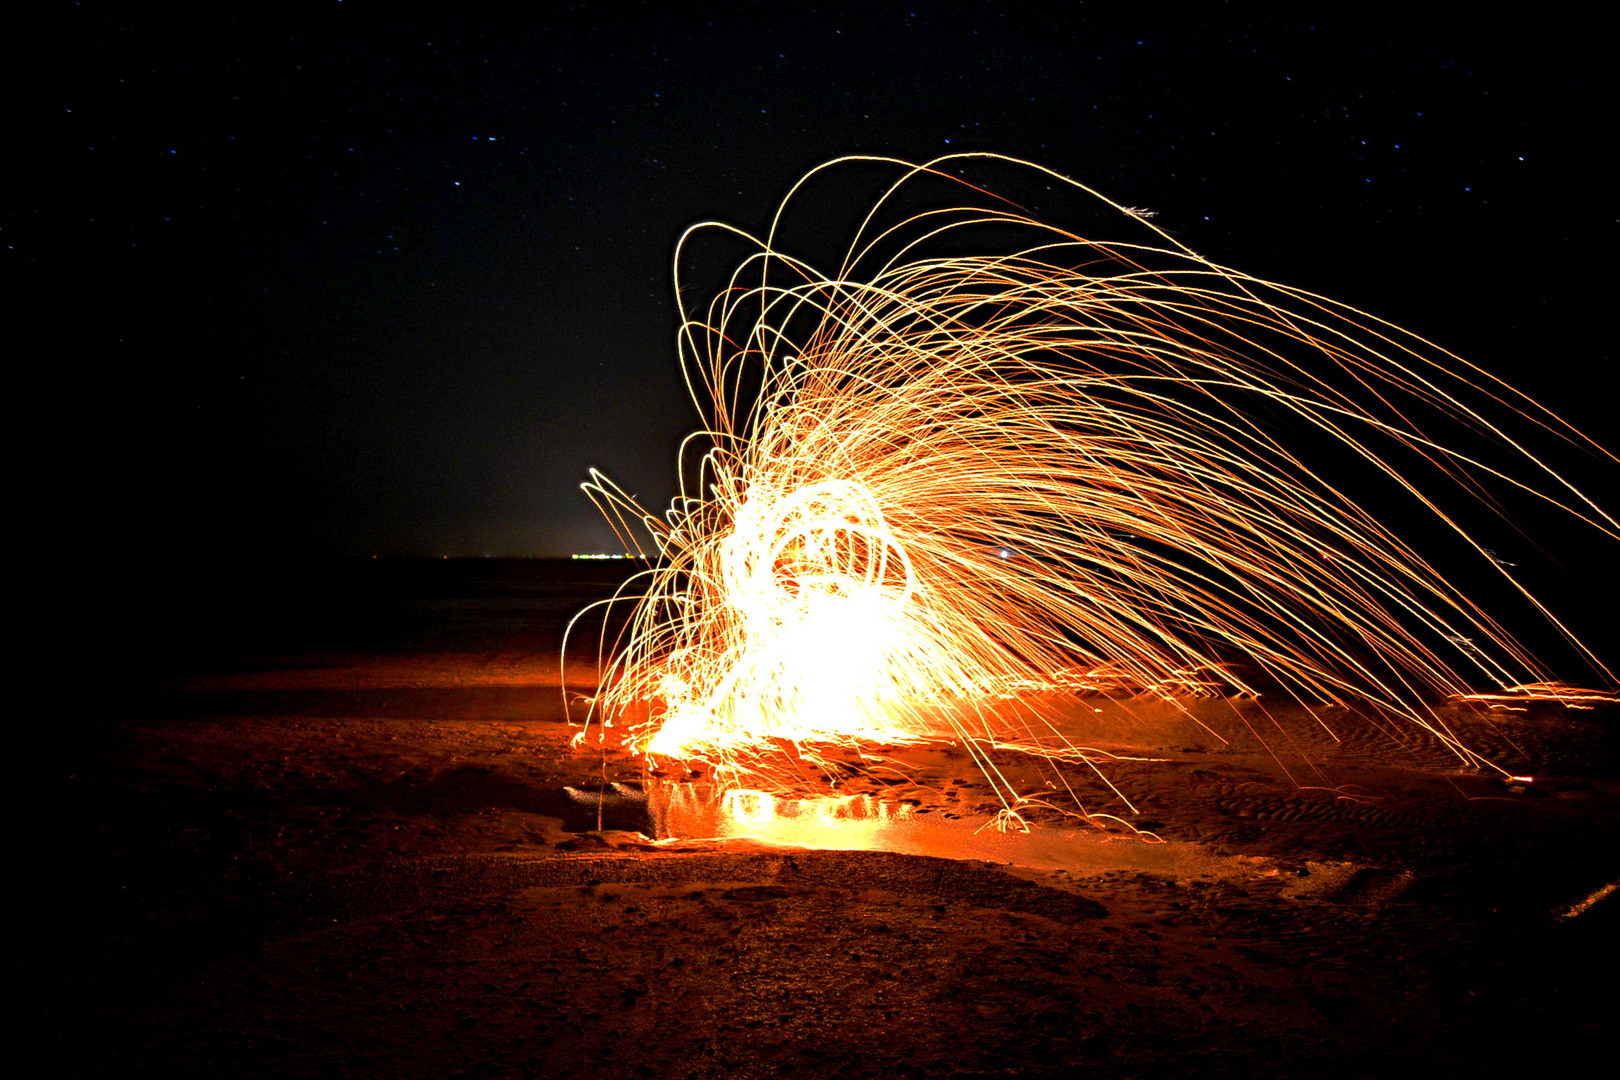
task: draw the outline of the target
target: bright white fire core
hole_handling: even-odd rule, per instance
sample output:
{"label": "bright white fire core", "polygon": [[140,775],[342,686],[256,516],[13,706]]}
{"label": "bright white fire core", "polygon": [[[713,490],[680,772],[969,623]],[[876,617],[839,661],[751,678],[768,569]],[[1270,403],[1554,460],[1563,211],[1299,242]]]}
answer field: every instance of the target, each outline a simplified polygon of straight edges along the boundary
{"label": "bright white fire core", "polygon": [[905,739],[909,734],[890,720],[890,705],[910,690],[904,674],[918,663],[933,642],[909,623],[916,617],[912,568],[869,491],[852,480],[827,480],[778,495],[761,482],[751,485],[731,531],[717,539],[715,557],[732,627],[731,647],[718,658],[718,674],[682,669],[681,658],[672,656],[664,685],[668,714],[646,749],[674,757],[726,743],[755,743],[773,738],[802,742],[838,738]]}

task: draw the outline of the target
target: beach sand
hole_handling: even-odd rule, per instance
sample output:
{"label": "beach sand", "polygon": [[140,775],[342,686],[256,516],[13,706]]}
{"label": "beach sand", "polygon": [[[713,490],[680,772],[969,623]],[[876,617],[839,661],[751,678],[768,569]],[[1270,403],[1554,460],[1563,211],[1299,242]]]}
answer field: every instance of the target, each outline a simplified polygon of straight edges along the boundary
{"label": "beach sand", "polygon": [[[41,739],[19,819],[24,915],[13,920],[14,1011],[25,1054],[61,1075],[532,1077],[1462,1076],[1580,1066],[1605,1047],[1616,1004],[1612,963],[1620,898],[1589,900],[1620,875],[1620,775],[1615,711],[1446,712],[1459,738],[1530,782],[1463,767],[1438,741],[1341,713],[1319,724],[1296,708],[1214,699],[1185,712],[1149,701],[1072,700],[1060,723],[1076,741],[1098,749],[1101,775],[997,755],[1023,790],[1069,782],[1088,803],[1164,840],[1035,812],[1029,836],[977,831],[997,804],[970,755],[946,742],[888,752],[889,763],[852,764],[841,788],[905,808],[905,824],[861,842],[901,850],[817,850],[746,838],[653,840],[643,763],[610,743],[571,748],[555,658],[487,591],[463,604],[388,601],[419,621],[410,647],[351,651],[300,649],[296,638],[159,665],[75,706]],[[692,778],[665,774],[651,804]]]}

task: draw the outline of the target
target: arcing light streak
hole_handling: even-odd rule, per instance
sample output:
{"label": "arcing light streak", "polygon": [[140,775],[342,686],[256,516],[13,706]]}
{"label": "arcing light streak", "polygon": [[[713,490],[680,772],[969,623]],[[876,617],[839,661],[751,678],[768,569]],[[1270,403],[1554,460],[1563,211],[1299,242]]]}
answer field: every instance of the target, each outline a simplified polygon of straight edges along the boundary
{"label": "arcing light streak", "polygon": [[[1558,625],[1459,521],[1449,493],[1534,492],[1546,505],[1616,539],[1617,522],[1508,435],[1503,417],[1616,460],[1533,401],[1423,340],[1324,297],[1246,276],[1200,257],[1136,214],[1038,167],[988,155],[958,155],[902,171],[865,218],[838,267],[818,268],[786,251],[778,233],[803,186],[835,161],[796,184],[761,242],[720,224],[693,227],[676,256],[676,290],[695,238],[720,230],[755,245],[707,310],[690,314],[680,334],[681,363],[706,426],[683,447],[683,493],[660,520],[596,472],[585,486],[627,545],[652,559],[621,598],[636,605],[621,639],[608,642],[594,720],[633,718],[633,743],[648,755],[709,761],[722,787],[791,788],[827,741],[894,741],[947,731],[968,744],[996,780],[986,748],[1007,743],[994,701],[1056,688],[1183,694],[1220,682],[1244,692],[1264,677],[1306,706],[1352,700],[1427,728],[1471,761],[1428,703],[1436,697],[1549,682],[1533,656],[1381,518],[1390,505],[1423,517]],[[1028,170],[1106,203],[1152,243],[1099,243],[1044,224],[952,174],[988,163]],[[944,185],[977,202],[898,209],[924,184]],[[1035,753],[1072,754],[1072,747],[1036,722],[1016,744]],[[1024,237],[999,256],[962,254],[979,235]],[[1451,444],[1461,435],[1486,437],[1473,455]],[[1614,675],[1582,647],[1600,679]]]}

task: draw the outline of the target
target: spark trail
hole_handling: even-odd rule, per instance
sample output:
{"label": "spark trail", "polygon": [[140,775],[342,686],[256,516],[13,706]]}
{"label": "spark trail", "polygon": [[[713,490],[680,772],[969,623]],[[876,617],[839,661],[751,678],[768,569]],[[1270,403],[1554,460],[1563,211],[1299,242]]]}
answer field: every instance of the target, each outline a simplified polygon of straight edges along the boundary
{"label": "spark trail", "polygon": [[[1499,622],[1386,522],[1390,505],[1487,571],[1496,590],[1563,627],[1471,533],[1455,508],[1510,493],[1614,542],[1616,520],[1531,451],[1536,439],[1571,444],[1611,465],[1616,457],[1521,393],[1440,348],[1360,311],[1299,289],[1259,280],[1201,258],[1138,213],[1036,166],[990,155],[955,155],[922,166],[862,157],[829,162],[795,185],[763,240],[712,222],[689,229],[676,252],[676,288],[694,245],[716,232],[750,248],[712,303],[688,314],[678,342],[689,389],[705,424],[682,449],[682,493],[660,518],[594,471],[585,487],[627,545],[650,562],[614,602],[635,605],[621,636],[602,639],[602,681],[586,723],[628,725],[633,746],[648,756],[707,762],[721,788],[791,792],[830,744],[869,746],[948,734],[975,753],[1013,816],[1024,796],[998,777],[990,751],[1001,748],[1090,763],[1034,710],[1009,737],[1004,704],[1067,691],[1168,696],[1277,688],[1309,710],[1337,702],[1425,728],[1471,762],[1432,704],[1443,699],[1585,698],[1559,684]],[[795,257],[780,234],[808,182],[857,163],[895,170],[834,267]],[[1145,242],[1098,242],[1047,224],[963,177],[980,166],[1026,171],[1094,202]],[[1569,639],[1612,699],[1613,671],[1564,630]],[[996,254],[964,254],[991,237]]]}

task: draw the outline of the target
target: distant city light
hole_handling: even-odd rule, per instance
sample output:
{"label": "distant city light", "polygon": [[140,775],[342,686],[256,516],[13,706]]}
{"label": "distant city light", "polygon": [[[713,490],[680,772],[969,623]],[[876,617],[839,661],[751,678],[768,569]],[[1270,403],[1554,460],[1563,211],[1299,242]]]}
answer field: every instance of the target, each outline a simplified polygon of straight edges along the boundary
{"label": "distant city light", "polygon": [[571,555],[571,559],[586,559],[597,560],[608,559],[619,560],[631,558],[628,554],[576,554]]}

